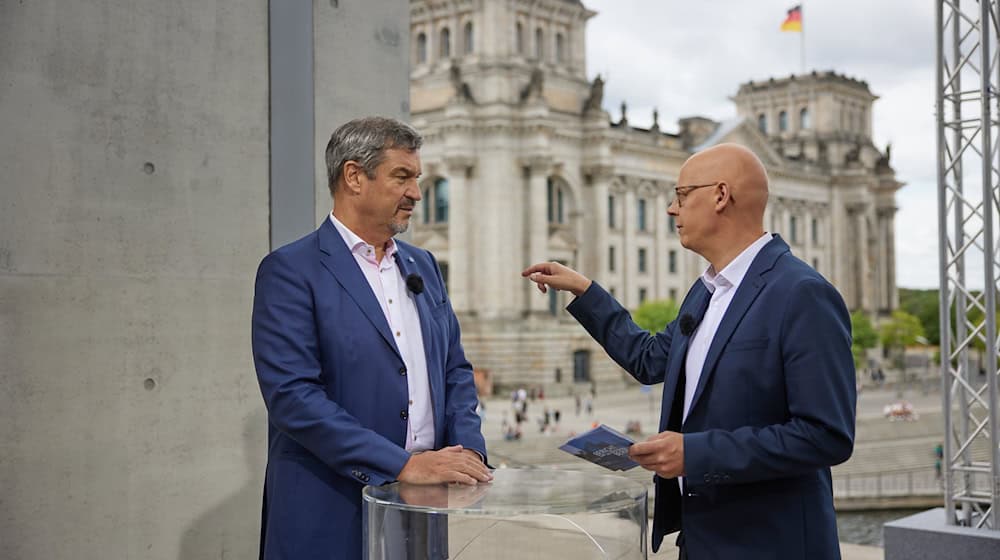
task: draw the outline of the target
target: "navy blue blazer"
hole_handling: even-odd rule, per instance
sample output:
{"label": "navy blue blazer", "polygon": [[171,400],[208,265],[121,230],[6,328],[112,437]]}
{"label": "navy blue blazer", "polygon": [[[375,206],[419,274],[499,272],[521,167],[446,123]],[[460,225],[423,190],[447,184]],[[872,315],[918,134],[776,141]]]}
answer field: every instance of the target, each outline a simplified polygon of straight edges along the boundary
{"label": "navy blue blazer", "polygon": [[[260,387],[268,411],[269,441],[261,534],[261,558],[269,560],[353,559],[362,557],[361,487],[394,481],[410,456],[404,448],[407,425],[408,393],[406,369],[383,312],[354,257],[329,218],[316,231],[265,256],[258,269],[252,319],[253,355]],[[413,295],[419,315],[427,365],[435,429],[434,449],[459,444],[487,456],[476,409],[477,399],[471,367],[461,347],[459,326],[446,293],[439,268],[431,253],[398,241],[397,262],[404,277],[415,272],[423,278],[424,292]]]}
{"label": "navy blue blazer", "polygon": [[[839,293],[815,270],[792,255],[787,244],[776,235],[755,258],[727,310],[711,344],[683,429],[684,439],[685,496],[680,495],[677,479],[655,477],[656,497],[652,537],[653,551],[657,551],[665,534],[679,530],[691,559],[840,559],[829,467],[847,460],[852,454],[856,411],[856,390],[849,314]],[[617,363],[643,384],[664,383],[659,432],[666,430],[679,377],[683,374],[689,337],[681,333],[677,320],[654,336],[635,325],[630,315],[596,282],[567,308]],[[678,316],[689,314],[700,321],[711,295],[698,279],[683,300]]]}

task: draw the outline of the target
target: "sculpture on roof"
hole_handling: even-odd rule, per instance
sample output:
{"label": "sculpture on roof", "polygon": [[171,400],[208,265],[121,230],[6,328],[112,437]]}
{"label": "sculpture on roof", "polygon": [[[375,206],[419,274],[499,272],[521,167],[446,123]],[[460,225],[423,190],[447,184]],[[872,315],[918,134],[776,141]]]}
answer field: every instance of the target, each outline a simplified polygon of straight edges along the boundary
{"label": "sculpture on roof", "polygon": [[475,104],[475,100],[468,83],[463,81],[460,68],[457,64],[452,64],[450,71],[450,81],[455,91],[455,99],[460,102],[468,101]]}
{"label": "sculpture on roof", "polygon": [[600,111],[602,108],[604,82],[599,73],[591,83],[589,95],[584,103],[583,112],[585,114],[594,111]]}
{"label": "sculpture on roof", "polygon": [[542,71],[539,67],[535,67],[532,71],[528,84],[521,90],[520,97],[521,102],[524,102],[530,99],[541,97],[544,84],[544,75]]}

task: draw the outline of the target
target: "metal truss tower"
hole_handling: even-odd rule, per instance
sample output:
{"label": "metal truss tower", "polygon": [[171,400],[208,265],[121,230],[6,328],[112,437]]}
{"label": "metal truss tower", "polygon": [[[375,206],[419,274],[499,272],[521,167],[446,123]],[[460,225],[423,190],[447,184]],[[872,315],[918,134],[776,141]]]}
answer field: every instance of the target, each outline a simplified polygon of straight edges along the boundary
{"label": "metal truss tower", "polygon": [[1000,273],[1000,220],[1000,122],[1000,63],[998,59],[1000,32],[1000,7],[997,0],[940,0],[936,3],[939,260],[940,268],[941,363],[945,432],[943,447],[944,500],[948,523],[1000,531],[1000,404],[998,400],[997,280]]}

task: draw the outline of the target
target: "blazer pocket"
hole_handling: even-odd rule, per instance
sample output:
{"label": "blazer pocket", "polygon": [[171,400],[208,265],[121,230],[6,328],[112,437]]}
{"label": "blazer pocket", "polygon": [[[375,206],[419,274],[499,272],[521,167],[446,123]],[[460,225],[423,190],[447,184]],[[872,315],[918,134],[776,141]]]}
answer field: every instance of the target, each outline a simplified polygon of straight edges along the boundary
{"label": "blazer pocket", "polygon": [[761,338],[735,340],[731,340],[726,346],[725,350],[730,352],[737,351],[741,351],[765,348],[769,345],[769,337],[765,337]]}
{"label": "blazer pocket", "polygon": [[449,307],[446,302],[442,302],[437,305],[431,308],[431,317],[437,320],[446,320]]}

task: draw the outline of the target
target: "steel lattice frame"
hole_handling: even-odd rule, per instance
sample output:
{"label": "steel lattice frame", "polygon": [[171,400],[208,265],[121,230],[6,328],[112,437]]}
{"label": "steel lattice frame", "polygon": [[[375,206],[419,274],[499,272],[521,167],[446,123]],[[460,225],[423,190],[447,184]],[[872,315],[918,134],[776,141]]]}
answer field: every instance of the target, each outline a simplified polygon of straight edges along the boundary
{"label": "steel lattice frame", "polygon": [[998,430],[998,351],[996,312],[997,279],[1000,274],[999,254],[1000,174],[999,164],[1000,67],[997,42],[1000,37],[1000,15],[997,0],[940,0],[936,3],[939,254],[940,258],[941,366],[945,430],[942,461],[947,522],[1000,531],[1000,434]]}

